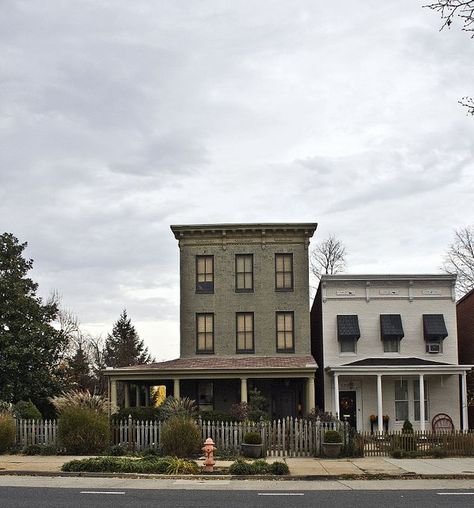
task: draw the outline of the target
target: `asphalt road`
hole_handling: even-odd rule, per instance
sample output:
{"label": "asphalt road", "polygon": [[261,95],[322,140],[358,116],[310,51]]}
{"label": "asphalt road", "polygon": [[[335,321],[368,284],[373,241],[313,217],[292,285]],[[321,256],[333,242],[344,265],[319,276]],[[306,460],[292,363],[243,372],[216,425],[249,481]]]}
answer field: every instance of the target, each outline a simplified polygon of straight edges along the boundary
{"label": "asphalt road", "polygon": [[298,508],[303,507],[350,507],[379,508],[383,506],[394,508],[412,508],[461,507],[474,506],[474,490],[405,490],[401,491],[373,490],[347,490],[343,491],[325,490],[265,490],[261,492],[257,490],[228,491],[222,490],[181,490],[97,489],[93,490],[60,488],[0,487],[0,508],[83,508],[140,508],[222,507],[228,508],[239,507],[269,507],[273,508],[293,506]]}

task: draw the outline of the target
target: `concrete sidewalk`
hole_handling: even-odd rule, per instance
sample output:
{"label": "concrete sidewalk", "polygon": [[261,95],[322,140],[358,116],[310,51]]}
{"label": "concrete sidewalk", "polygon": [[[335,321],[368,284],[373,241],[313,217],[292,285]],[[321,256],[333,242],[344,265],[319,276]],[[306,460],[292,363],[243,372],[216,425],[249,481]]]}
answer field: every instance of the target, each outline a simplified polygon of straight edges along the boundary
{"label": "concrete sidewalk", "polygon": [[[285,460],[289,467],[291,476],[298,477],[320,477],[328,479],[347,476],[356,477],[378,476],[385,477],[405,477],[411,475],[435,477],[474,477],[474,458],[416,459],[397,459],[378,457],[372,458],[334,459],[299,458],[286,458]],[[0,455],[0,474],[14,473],[19,474],[45,474],[49,472],[55,474],[59,473],[63,464],[71,460],[85,458],[84,456],[35,456],[13,455]],[[216,467],[227,467],[233,462],[217,460]],[[268,463],[284,459],[277,457],[268,457]]]}

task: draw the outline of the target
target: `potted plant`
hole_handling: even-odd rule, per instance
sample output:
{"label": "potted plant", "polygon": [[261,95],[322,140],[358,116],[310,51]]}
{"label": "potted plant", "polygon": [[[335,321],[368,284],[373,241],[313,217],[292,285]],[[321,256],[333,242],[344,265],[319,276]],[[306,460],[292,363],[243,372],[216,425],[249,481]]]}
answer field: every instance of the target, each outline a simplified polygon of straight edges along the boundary
{"label": "potted plant", "polygon": [[262,456],[263,446],[262,439],[260,433],[256,432],[247,432],[244,436],[243,441],[241,445],[242,454],[246,457],[253,458],[258,458]]}
{"label": "potted plant", "polygon": [[342,436],[340,432],[335,430],[329,430],[325,432],[322,445],[324,455],[327,457],[334,458],[339,456],[341,452],[343,444]]}

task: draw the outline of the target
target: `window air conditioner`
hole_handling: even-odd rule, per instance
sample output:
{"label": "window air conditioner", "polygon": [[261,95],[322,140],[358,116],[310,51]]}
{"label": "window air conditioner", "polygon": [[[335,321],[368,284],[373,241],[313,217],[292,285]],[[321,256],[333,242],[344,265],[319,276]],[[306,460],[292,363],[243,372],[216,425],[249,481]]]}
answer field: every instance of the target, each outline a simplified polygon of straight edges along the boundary
{"label": "window air conditioner", "polygon": [[430,353],[434,354],[436,353],[440,353],[440,344],[438,343],[430,343],[428,344],[427,345],[427,352]]}

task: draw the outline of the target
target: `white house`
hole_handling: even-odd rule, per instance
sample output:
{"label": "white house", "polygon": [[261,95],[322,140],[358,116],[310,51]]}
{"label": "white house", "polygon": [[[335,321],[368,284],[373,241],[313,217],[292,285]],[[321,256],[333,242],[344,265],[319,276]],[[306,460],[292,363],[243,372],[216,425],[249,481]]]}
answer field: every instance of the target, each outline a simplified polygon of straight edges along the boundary
{"label": "white house", "polygon": [[449,275],[323,275],[311,312],[312,326],[312,352],[318,364],[317,389],[319,407],[337,414],[359,430],[371,430],[371,417],[375,417],[374,430],[384,431],[384,419],[390,430],[400,429],[405,419],[410,419],[415,430],[430,430],[433,417],[442,412],[452,418],[455,428],[467,429],[467,401],[466,374],[472,365],[458,365],[455,295],[454,291],[455,277]]}

